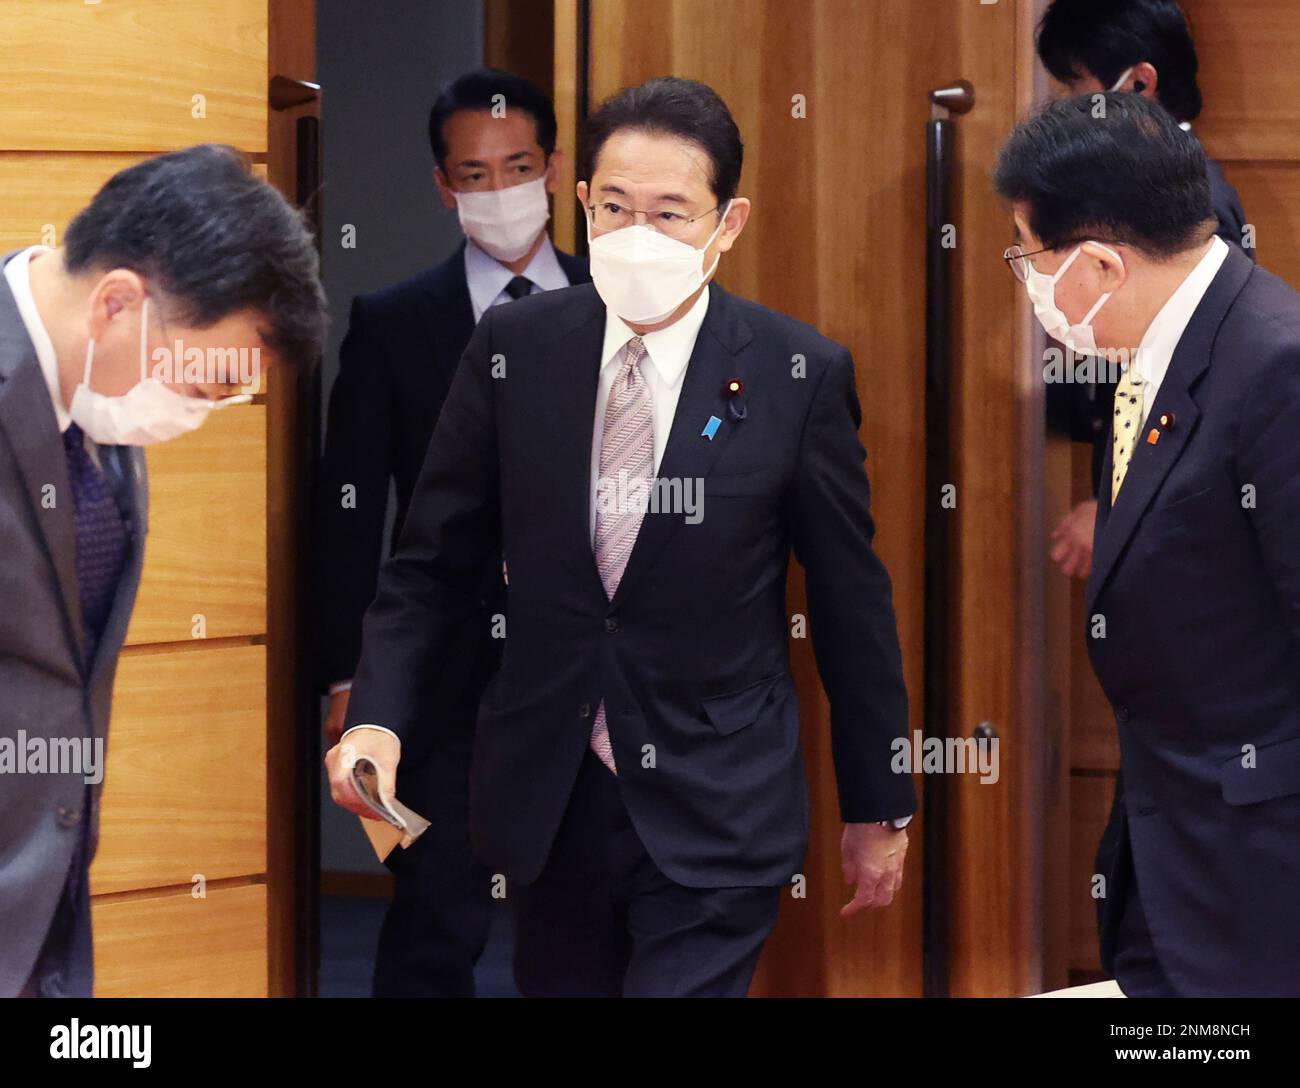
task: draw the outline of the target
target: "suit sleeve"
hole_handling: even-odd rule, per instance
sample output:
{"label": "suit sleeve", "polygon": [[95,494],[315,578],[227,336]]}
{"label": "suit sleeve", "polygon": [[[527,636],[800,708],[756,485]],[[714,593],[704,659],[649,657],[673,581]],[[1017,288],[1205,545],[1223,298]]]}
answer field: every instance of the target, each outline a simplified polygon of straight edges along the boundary
{"label": "suit sleeve", "polygon": [[842,349],[824,372],[805,421],[791,497],[792,540],[796,556],[805,569],[810,631],[817,665],[830,702],[832,746],[842,817],[845,822],[873,822],[911,815],[917,806],[911,774],[893,772],[893,741],[908,734],[907,700],[888,573],[872,548],[874,525],[869,510],[869,485],[858,430],[861,416],[851,355]]}
{"label": "suit sleeve", "polygon": [[422,731],[434,725],[425,696],[437,681],[465,625],[479,607],[484,570],[500,553],[499,475],[492,368],[492,310],[479,323],[459,365],[430,443],[395,553],[382,567],[376,596],[364,618],[361,653],[349,705],[347,726],[370,724],[390,728],[405,744],[412,739],[425,748],[431,737]]}
{"label": "suit sleeve", "polygon": [[317,514],[318,549],[313,592],[318,614],[317,681],[321,687],[352,679],[360,650],[362,618],[374,595],[382,554],[393,459],[393,395],[377,326],[358,297],[352,305],[348,329],[340,349],[340,371],[330,395]]}
{"label": "suit sleeve", "polygon": [[1294,644],[1300,654],[1300,440],[1300,344],[1284,352],[1277,364],[1267,367],[1244,404],[1238,443],[1238,479],[1241,487],[1252,486],[1254,507],[1247,506],[1271,581],[1290,628]]}

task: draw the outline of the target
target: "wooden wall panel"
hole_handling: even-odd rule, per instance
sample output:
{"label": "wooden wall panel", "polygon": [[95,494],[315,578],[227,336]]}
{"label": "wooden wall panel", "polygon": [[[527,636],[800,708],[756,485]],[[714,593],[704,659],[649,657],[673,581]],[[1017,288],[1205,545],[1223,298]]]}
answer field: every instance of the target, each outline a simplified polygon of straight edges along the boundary
{"label": "wooden wall panel", "polygon": [[127,644],[193,640],[196,617],[202,617],[207,638],[260,634],[266,631],[267,525],[266,474],[266,408],[255,404],[216,411],[200,429],[180,439],[151,447],[147,452],[151,502],[145,573],[127,636]]}
{"label": "wooden wall panel", "polygon": [[[1255,227],[1257,258],[1261,265],[1286,280],[1294,288],[1300,291],[1300,156],[1293,162],[1247,161],[1223,163],[1226,177],[1237,189],[1250,224]],[[1299,11],[1296,25],[1300,25]]]}
{"label": "wooden wall panel", "polygon": [[138,154],[101,154],[81,153],[52,156],[41,153],[0,151],[0,191],[5,195],[0,210],[0,253],[35,244],[54,246],[61,244],[66,226],[110,176],[146,157]]}
{"label": "wooden wall panel", "polygon": [[209,881],[262,873],[266,867],[266,651],[263,646],[229,646],[125,654],[119,664],[101,824],[101,845],[91,871],[91,894],[186,884],[199,877]]}
{"label": "wooden wall panel", "polygon": [[1198,76],[1206,108],[1193,127],[1211,155],[1218,159],[1300,161],[1300,13],[1294,0],[1181,0],[1192,26],[1199,62]]}
{"label": "wooden wall panel", "polygon": [[[259,153],[266,150],[267,116],[266,96],[267,0],[136,0],[90,4],[80,0],[0,0],[0,72],[0,148],[33,150],[156,151],[209,142],[225,142]],[[203,95],[202,117],[195,117],[195,95]]]}
{"label": "wooden wall panel", "polygon": [[208,888],[206,898],[195,898],[186,890],[96,899],[91,906],[95,938],[96,993],[98,997],[267,997],[267,893],[264,885],[252,884]]}

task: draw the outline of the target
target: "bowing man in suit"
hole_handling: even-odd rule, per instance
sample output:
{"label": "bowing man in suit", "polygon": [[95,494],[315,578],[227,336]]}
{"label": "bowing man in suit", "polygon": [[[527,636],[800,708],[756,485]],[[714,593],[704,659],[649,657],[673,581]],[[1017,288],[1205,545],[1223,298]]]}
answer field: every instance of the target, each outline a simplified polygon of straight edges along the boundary
{"label": "bowing man in suit", "polygon": [[[456,211],[467,239],[450,258],[400,283],[355,300],[330,402],[322,482],[316,601],[320,612],[319,672],[330,699],[325,736],[337,744],[360,651],[362,618],[374,595],[382,555],[391,481],[397,495],[392,542],[399,540],[425,453],[455,371],[476,324],[489,309],[533,293],[589,282],[586,261],[555,249],[547,235],[548,197],[555,190],[563,153],[556,150],[557,127],[553,104],[543,90],[520,76],[489,69],[464,74],[443,88],[431,111],[428,132],[435,162],[434,180],[445,207]],[[374,996],[473,996],[473,968],[486,942],[491,914],[491,877],[470,853],[467,830],[469,752],[479,699],[500,658],[500,639],[493,637],[494,616],[505,613],[500,559],[486,571],[480,607],[448,649],[448,665],[429,697],[444,724],[433,745],[405,760],[398,794],[435,825],[408,850],[395,850],[386,861],[394,877],[394,895],[381,930],[373,982]]]}
{"label": "bowing man in suit", "polygon": [[[0,287],[0,602],[0,858],[0,995],[91,996],[93,963],[87,873],[97,847],[104,752],[116,664],[140,581],[146,523],[145,445],[175,438],[198,427],[215,408],[249,399],[237,393],[273,361],[315,361],[323,339],[324,305],[313,242],[297,213],[233,149],[209,144],[157,157],[117,173],[70,224],[61,248],[30,247],[5,256]],[[13,757],[17,749],[47,753],[43,774]],[[58,748],[88,753],[94,767],[53,759]]]}
{"label": "bowing man in suit", "polygon": [[891,743],[906,734],[906,703],[888,574],[875,554],[853,361],[848,351],[806,325],[725,292],[711,277],[749,218],[750,202],[737,194],[742,158],[741,137],[724,102],[702,83],[665,77],[615,95],[589,119],[577,195],[586,210],[594,284],[536,296],[488,313],[476,328],[437,425],[397,552],[386,565],[366,625],[344,743],[327,754],[334,799],[360,813],[346,765],[362,754],[376,761],[387,790],[403,749],[443,723],[424,698],[426,676],[439,670],[462,618],[475,608],[477,570],[502,550],[509,568],[510,618],[502,663],[479,709],[471,773],[471,833],[478,856],[505,880],[516,921],[515,977],[526,995],[743,995],[786,888],[806,855],[808,804],[789,655],[785,587],[791,548],[806,570],[811,633],[830,703],[846,872],[858,888],[846,912],[888,904],[900,883],[914,784],[890,768]]}
{"label": "bowing man in suit", "polygon": [[[1202,110],[1202,97],[1197,81],[1198,60],[1187,19],[1176,0],[1053,0],[1038,27],[1037,52],[1042,64],[1070,95],[1116,90],[1140,94],[1163,106],[1187,133]],[[1106,453],[1116,383],[1107,375],[1090,382],[1048,385],[1049,413],[1058,417],[1071,438],[1093,445],[1093,490],[1101,492],[1101,465]],[[1087,579],[1091,563],[1098,500],[1091,498],[1074,506],[1053,533],[1052,558],[1068,576]],[[1255,261],[1256,251],[1239,196],[1217,163],[1207,158],[1207,172],[1219,237]]]}
{"label": "bowing man in suit", "polygon": [[1107,94],[1102,118],[1088,96],[1059,103],[1018,127],[1003,148],[995,180],[1000,193],[1013,204],[1019,244],[1007,253],[1048,331],[1080,353],[1116,352],[1127,361],[1116,394],[1087,598],[1089,655],[1118,722],[1122,778],[1097,864],[1102,960],[1127,995],[1300,995],[1300,932],[1294,924],[1300,893],[1300,369],[1300,296],[1216,235],[1204,154],[1165,111],[1137,94]]}

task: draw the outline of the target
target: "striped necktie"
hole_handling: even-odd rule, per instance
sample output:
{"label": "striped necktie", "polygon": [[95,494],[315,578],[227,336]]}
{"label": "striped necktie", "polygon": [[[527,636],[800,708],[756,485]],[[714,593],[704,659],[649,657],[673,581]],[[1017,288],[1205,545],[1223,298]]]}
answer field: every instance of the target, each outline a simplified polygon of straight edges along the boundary
{"label": "striped necktie", "polygon": [[[628,481],[643,480],[648,489],[654,477],[653,395],[639,367],[647,352],[640,337],[633,337],[625,347],[623,363],[611,389],[605,415],[601,447],[598,497],[604,492],[605,498],[598,503],[595,533],[595,554],[598,570],[608,598],[612,600],[623,575],[645,513],[640,503],[612,504],[608,497],[628,495]],[[609,770],[616,772],[603,698],[598,707],[589,745]]]}

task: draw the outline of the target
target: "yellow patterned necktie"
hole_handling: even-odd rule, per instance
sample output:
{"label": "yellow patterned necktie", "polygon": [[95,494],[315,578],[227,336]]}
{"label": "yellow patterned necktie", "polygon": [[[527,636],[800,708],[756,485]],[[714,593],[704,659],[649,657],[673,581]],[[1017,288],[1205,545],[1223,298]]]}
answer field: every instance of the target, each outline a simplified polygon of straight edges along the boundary
{"label": "yellow patterned necktie", "polygon": [[1136,374],[1136,367],[1130,365],[1116,387],[1113,423],[1113,471],[1111,500],[1113,505],[1119,493],[1135,450],[1143,412],[1144,398],[1143,379]]}

